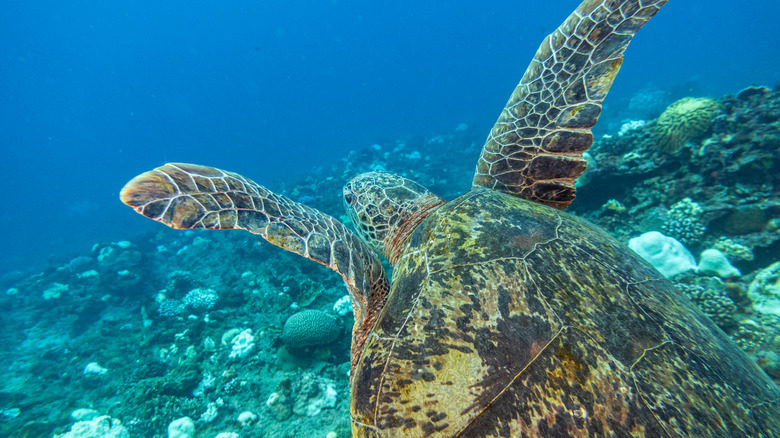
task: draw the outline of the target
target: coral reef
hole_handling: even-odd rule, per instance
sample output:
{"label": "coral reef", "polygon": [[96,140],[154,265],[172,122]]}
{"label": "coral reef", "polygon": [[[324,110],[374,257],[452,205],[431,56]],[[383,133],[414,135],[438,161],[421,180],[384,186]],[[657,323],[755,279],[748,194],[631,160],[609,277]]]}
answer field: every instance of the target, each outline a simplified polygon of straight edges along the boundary
{"label": "coral reef", "polygon": [[296,313],[288,318],[284,325],[282,336],[283,343],[292,348],[301,348],[309,346],[323,345],[334,341],[342,331],[340,325],[336,319],[327,313],[319,310],[307,310]]}
{"label": "coral reef", "polygon": [[322,293],[324,290],[323,286],[318,282],[307,279],[299,283],[297,290],[297,302],[299,306],[304,307],[311,305]]}
{"label": "coral reef", "polygon": [[754,260],[755,256],[752,250],[746,246],[738,243],[726,237],[722,237],[713,243],[712,247],[724,253],[730,260],[737,261],[750,261]]}
{"label": "coral reef", "polygon": [[714,274],[722,278],[741,276],[741,272],[731,264],[724,253],[716,249],[707,249],[701,253],[698,267],[698,271],[703,274]]}
{"label": "coral reef", "polygon": [[277,387],[276,391],[270,394],[266,402],[266,406],[272,410],[275,415],[277,421],[283,421],[289,418],[292,412],[292,403],[290,398],[292,393],[291,383],[289,379],[284,379]]}
{"label": "coral reef", "polygon": [[202,312],[211,309],[216,303],[218,299],[218,295],[215,291],[210,289],[196,288],[187,293],[182,300],[182,304],[188,308],[196,312]]}
{"label": "coral reef", "polygon": [[703,209],[699,204],[686,197],[673,205],[669,210],[668,216],[663,228],[664,232],[685,244],[698,242],[706,230],[706,226],[702,222]]}
{"label": "coral reef", "polygon": [[629,240],[628,246],[635,252],[646,260],[662,274],[668,278],[672,277],[692,269],[696,269],[696,264],[693,256],[680,242],[673,238],[662,234],[656,231],[651,231]]}
{"label": "coral reef", "polygon": [[70,431],[64,434],[59,435],[55,435],[55,438],[129,438],[130,435],[127,429],[123,426],[121,421],[117,419],[113,419],[108,416],[102,416],[89,420],[79,421],[72,426]]}
{"label": "coral reef", "polygon": [[183,417],[175,420],[170,423],[168,427],[168,438],[192,438],[195,434],[195,426],[194,422],[191,418],[187,417]]}
{"label": "coral reef", "polygon": [[726,288],[723,282],[719,279],[715,277],[705,277],[697,280],[692,284],[682,283],[675,283],[676,287],[697,305],[709,317],[718,324],[722,326],[728,325],[733,323],[733,317],[737,310],[736,304],[729,296]]}
{"label": "coral reef", "polygon": [[172,299],[165,299],[160,304],[158,308],[158,312],[160,316],[168,317],[177,316],[181,314],[184,310],[184,305],[180,301]]}
{"label": "coral reef", "polygon": [[335,302],[332,308],[333,311],[340,316],[345,316],[353,311],[351,304],[351,299],[349,295],[345,295]]}
{"label": "coral reef", "polygon": [[740,320],[737,328],[734,333],[733,338],[769,375],[773,377],[776,381],[780,379],[780,328],[780,317],[773,315],[769,315],[762,314],[756,316],[750,317]]}
{"label": "coral reef", "polygon": [[[109,413],[133,436],[163,436],[172,421],[185,416],[195,420],[198,437],[241,432],[242,436],[306,435],[311,431],[322,429],[322,436],[335,429],[347,418],[347,378],[343,365],[349,362],[349,336],[339,336],[323,354],[315,354],[305,366],[333,382],[330,387],[339,393],[335,406],[307,419],[289,418],[283,422],[263,403],[280,380],[296,381],[297,368],[277,367],[277,352],[285,320],[297,311],[290,296],[295,284],[318,284],[324,310],[344,295],[342,279],[316,264],[308,265],[269,245],[257,246],[254,236],[237,233],[174,232],[162,229],[139,245],[99,244],[91,256],[77,256],[46,272],[21,279],[3,289],[0,301],[8,328],[2,335],[6,344],[15,346],[13,356],[4,355],[0,360],[8,373],[1,402],[0,436],[10,436],[25,427],[29,436],[49,436],[66,433],[80,421],[92,421],[88,418],[65,419],[69,411],[89,405],[97,416]],[[235,420],[245,410],[257,414],[258,421],[242,425]],[[60,296],[46,300],[42,293],[56,283]],[[114,282],[124,269],[137,282]],[[337,325],[352,324],[349,314]],[[295,394],[287,393],[290,412]]]}
{"label": "coral reef", "polygon": [[[724,277],[717,281],[704,272],[689,271],[675,277],[675,281],[691,286],[683,291],[725,331],[741,344],[769,375],[780,382],[775,338],[780,331],[778,323],[766,309],[773,309],[771,289],[772,268],[780,253],[780,184],[780,155],[775,151],[780,150],[780,93],[765,87],[751,87],[733,95],[726,95],[711,107],[716,107],[701,134],[685,138],[690,153],[668,154],[655,143],[661,123],[657,120],[627,131],[622,135],[606,135],[596,141],[590,152],[600,165],[589,174],[590,184],[579,189],[572,210],[596,223],[624,241],[649,231],[662,231],[686,242],[688,248],[707,259],[716,254],[717,266],[705,259],[704,270]],[[614,205],[619,202],[626,210],[621,213],[603,206],[608,202]],[[709,251],[715,249],[725,256]]]}
{"label": "coral reef", "polygon": [[[668,210],[663,206],[670,206],[685,198],[695,199],[701,208],[700,223],[707,227],[690,248],[696,251],[711,248],[719,249],[729,256],[729,252],[715,246],[715,241],[728,239],[731,245],[741,245],[743,256],[749,257],[748,252],[760,253],[759,248],[770,248],[780,237],[776,220],[780,215],[780,193],[773,188],[780,187],[780,154],[775,153],[780,147],[780,93],[764,88],[757,88],[748,93],[740,93],[740,97],[728,95],[719,100],[720,115],[711,121],[709,137],[695,143],[690,154],[671,156],[660,151],[653,141],[654,122],[628,132],[622,136],[605,136],[596,140],[589,152],[600,165],[588,171],[591,182],[578,190],[576,202],[571,205],[573,211],[595,222],[624,240],[647,231],[663,231],[668,219]],[[625,207],[631,220],[619,220],[611,211],[600,211],[600,207],[611,199],[618,201]],[[732,257],[731,261],[739,268],[742,261]]]}
{"label": "coral reef", "polygon": [[316,416],[320,414],[323,409],[332,408],[336,406],[338,396],[335,388],[335,384],[332,380],[315,375],[311,373],[304,373],[296,383],[295,393],[296,397],[293,404],[293,411],[296,415],[303,416]]}
{"label": "coral reef", "polygon": [[754,279],[750,284],[748,290],[748,296],[752,302],[753,306],[757,313],[762,314],[771,314],[780,317],[780,262],[777,262],[758,272]]}
{"label": "coral reef", "polygon": [[232,338],[231,343],[231,351],[229,357],[232,358],[242,358],[247,356],[255,347],[255,338],[252,333],[252,329],[245,329]]}
{"label": "coral reef", "polygon": [[701,136],[709,129],[714,117],[720,113],[721,107],[719,102],[710,98],[698,98],[686,97],[675,102],[666,109],[657,119],[652,129],[657,148],[663,152],[673,155],[679,153],[687,142]]}

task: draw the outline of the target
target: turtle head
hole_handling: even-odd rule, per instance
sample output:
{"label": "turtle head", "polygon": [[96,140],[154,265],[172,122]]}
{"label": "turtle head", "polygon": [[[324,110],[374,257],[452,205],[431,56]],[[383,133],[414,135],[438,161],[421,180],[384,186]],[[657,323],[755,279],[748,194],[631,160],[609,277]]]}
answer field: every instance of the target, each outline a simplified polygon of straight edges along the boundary
{"label": "turtle head", "polygon": [[362,174],[355,177],[346,184],[343,190],[343,198],[346,211],[359,235],[376,251],[384,257],[393,266],[396,262],[412,233],[427,215],[434,209],[445,202],[419,184],[407,178],[392,173],[375,171]]}

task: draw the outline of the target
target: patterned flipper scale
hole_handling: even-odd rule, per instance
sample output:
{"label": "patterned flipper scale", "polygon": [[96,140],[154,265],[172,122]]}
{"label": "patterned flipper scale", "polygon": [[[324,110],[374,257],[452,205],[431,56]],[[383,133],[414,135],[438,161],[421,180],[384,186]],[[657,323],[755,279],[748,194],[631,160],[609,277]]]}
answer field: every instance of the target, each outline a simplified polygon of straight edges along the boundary
{"label": "patterned flipper scale", "polygon": [[386,299],[389,283],[378,256],[356,235],[333,217],[279,195],[238,174],[200,165],[170,163],[133,178],[121,191],[120,198],[126,204],[142,215],[176,229],[242,229],[261,236],[270,243],[325,265],[340,274],[348,286],[355,316],[352,341],[352,364],[356,363],[363,346]]}
{"label": "patterned flipper scale", "polygon": [[593,143],[591,129],[597,121],[603,101],[623,61],[623,52],[635,34],[668,0],[585,0],[562,25],[544,40],[489,135],[478,162],[473,182],[473,186],[482,186],[559,209],[566,208],[576,196],[574,181],[585,171],[586,165],[582,155]]}

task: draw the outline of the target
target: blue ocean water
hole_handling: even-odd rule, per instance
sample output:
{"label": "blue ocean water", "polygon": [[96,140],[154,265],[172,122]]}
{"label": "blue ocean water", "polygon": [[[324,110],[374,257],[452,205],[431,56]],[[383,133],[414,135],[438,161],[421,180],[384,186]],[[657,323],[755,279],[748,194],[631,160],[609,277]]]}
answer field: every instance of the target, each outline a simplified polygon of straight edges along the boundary
{"label": "blue ocean water", "polygon": [[[83,252],[99,241],[123,239],[154,226],[121,205],[117,192],[130,177],[168,161],[204,163],[241,172],[273,188],[273,180],[297,177],[377,141],[453,131],[460,122],[486,133],[539,44],[579,2],[572,0],[552,2],[527,1],[449,2],[385,1],[367,3],[351,0],[266,2],[240,0],[228,2],[180,1],[94,2],[9,2],[0,16],[0,146],[2,150],[3,200],[0,212],[0,272],[37,267],[49,257]],[[613,104],[649,86],[696,95],[720,96],[753,84],[774,85],[780,78],[776,23],[780,4],[768,1],[736,3],[724,0],[672,0],[630,46],[623,69],[605,105],[605,118]]]}

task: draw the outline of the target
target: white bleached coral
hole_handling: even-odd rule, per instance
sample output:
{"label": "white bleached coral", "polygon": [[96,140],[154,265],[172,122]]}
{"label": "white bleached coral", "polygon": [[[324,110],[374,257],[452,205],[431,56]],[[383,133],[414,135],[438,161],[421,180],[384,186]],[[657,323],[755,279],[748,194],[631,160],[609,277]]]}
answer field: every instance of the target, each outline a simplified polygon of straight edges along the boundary
{"label": "white bleached coral", "polygon": [[43,298],[47,300],[59,298],[62,294],[69,291],[69,287],[67,284],[63,284],[55,282],[50,285],[43,293]]}
{"label": "white bleached coral", "polygon": [[84,375],[94,374],[95,375],[102,375],[107,373],[108,369],[101,366],[96,362],[90,362],[85,368],[83,372]]}
{"label": "white bleached coral", "polygon": [[716,249],[707,249],[701,253],[698,268],[698,272],[705,274],[713,274],[723,278],[740,276],[741,272],[730,263],[724,253]]}
{"label": "white bleached coral", "polygon": [[694,257],[680,242],[673,238],[656,231],[651,231],[634,238],[630,239],[628,246],[657,269],[663,275],[668,278],[689,270],[695,270],[697,267]]}
{"label": "white bleached coral", "polygon": [[752,300],[754,310],[761,314],[771,314],[776,316],[780,316],[780,262],[776,262],[758,273],[748,288],[748,297]]}
{"label": "white bleached coral", "polygon": [[293,409],[294,414],[301,416],[316,416],[320,414],[322,409],[335,407],[338,399],[338,395],[335,386],[335,382],[326,378],[307,373],[301,379],[298,383]]}
{"label": "white bleached coral", "polygon": [[340,316],[344,316],[351,312],[352,312],[351,300],[349,295],[345,295],[337,301],[333,306],[333,311]]}
{"label": "white bleached coral", "polygon": [[100,416],[89,421],[79,421],[72,426],[70,431],[64,434],[53,436],[56,438],[129,438],[130,434],[120,421],[107,416]]}
{"label": "white bleached coral", "polygon": [[192,438],[195,434],[195,426],[194,422],[191,418],[187,417],[181,417],[171,422],[168,427],[168,438]]}
{"label": "white bleached coral", "polygon": [[232,350],[229,356],[231,358],[241,358],[246,356],[255,348],[255,338],[252,334],[252,329],[246,329],[242,331],[232,339]]}

